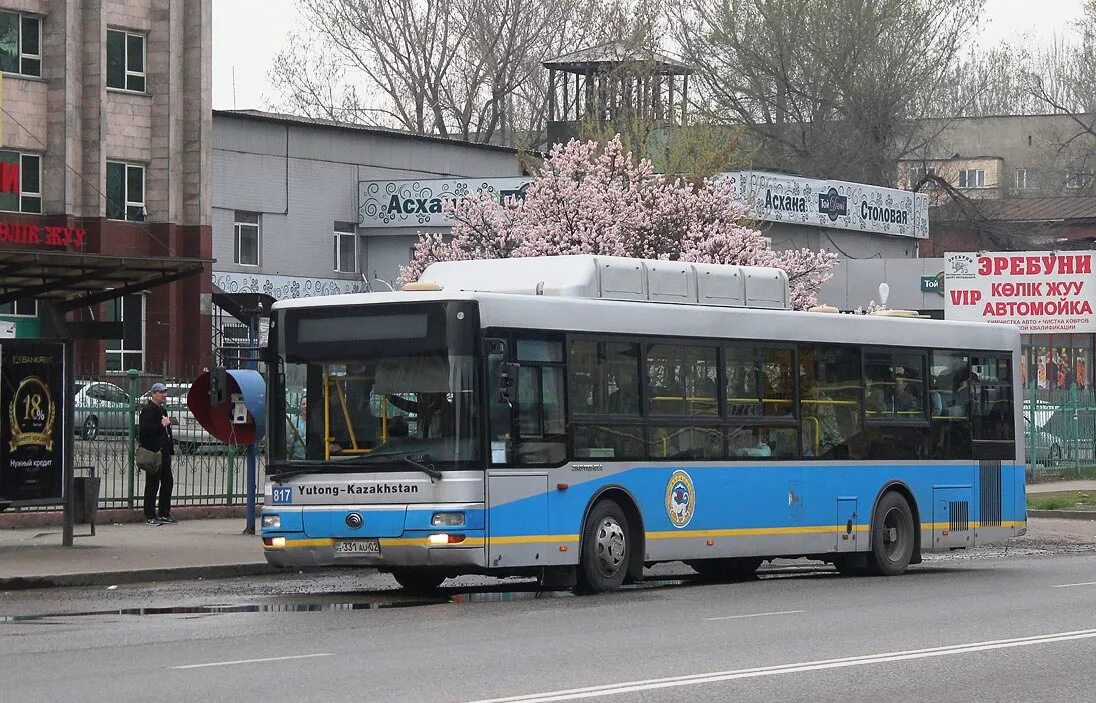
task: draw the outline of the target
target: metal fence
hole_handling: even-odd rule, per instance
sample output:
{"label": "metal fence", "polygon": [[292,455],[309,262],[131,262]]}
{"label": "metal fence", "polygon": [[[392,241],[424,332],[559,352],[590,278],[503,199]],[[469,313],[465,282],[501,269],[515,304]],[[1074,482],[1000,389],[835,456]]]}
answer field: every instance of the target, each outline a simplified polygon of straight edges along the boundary
{"label": "metal fence", "polygon": [[[247,479],[247,447],[233,447],[218,441],[200,427],[187,407],[186,395],[193,378],[174,380],[140,374],[85,374],[78,377],[69,399],[75,405],[74,440],[74,474],[78,477],[93,474],[100,478],[98,508],[141,508],[145,486],[144,473],[135,466],[136,424],[140,410],[148,399],[147,391],[153,382],[164,382],[170,387],[165,407],[174,420],[175,454],[172,461],[173,485],[172,505],[223,505],[242,504],[246,501]],[[257,461],[257,495],[261,503],[265,481],[265,453],[260,445]],[[56,506],[28,506],[21,510],[52,510]]]}
{"label": "metal fence", "polygon": [[1049,391],[1032,386],[1026,390],[1023,404],[1026,453],[1029,478],[1035,480],[1046,480],[1062,478],[1090,478],[1096,476],[1096,392],[1091,388],[1072,388]]}

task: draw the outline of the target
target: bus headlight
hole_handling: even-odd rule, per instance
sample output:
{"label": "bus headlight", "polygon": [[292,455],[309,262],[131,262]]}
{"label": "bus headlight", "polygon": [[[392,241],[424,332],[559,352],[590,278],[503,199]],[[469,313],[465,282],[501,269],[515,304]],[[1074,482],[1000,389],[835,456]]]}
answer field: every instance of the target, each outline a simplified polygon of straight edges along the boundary
{"label": "bus headlight", "polygon": [[280,515],[276,514],[269,515],[262,515],[261,526],[264,529],[280,529],[281,525]]}
{"label": "bus headlight", "polygon": [[465,514],[462,512],[441,512],[433,514],[431,521],[432,526],[460,527],[465,525]]}

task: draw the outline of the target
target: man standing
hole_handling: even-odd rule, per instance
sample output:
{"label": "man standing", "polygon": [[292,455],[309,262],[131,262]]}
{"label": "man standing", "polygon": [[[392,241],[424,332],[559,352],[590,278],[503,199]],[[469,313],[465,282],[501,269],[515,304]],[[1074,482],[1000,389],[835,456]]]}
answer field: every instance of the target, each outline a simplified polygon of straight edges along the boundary
{"label": "man standing", "polygon": [[[145,473],[144,512],[147,524],[152,525],[173,524],[177,521],[170,516],[173,477],[171,467],[171,458],[174,452],[171,431],[171,421],[164,406],[168,389],[162,382],[151,385],[149,402],[140,411],[138,426],[138,443],[144,448],[161,454],[161,467],[158,474]],[[159,501],[157,507],[157,492],[159,492]]]}

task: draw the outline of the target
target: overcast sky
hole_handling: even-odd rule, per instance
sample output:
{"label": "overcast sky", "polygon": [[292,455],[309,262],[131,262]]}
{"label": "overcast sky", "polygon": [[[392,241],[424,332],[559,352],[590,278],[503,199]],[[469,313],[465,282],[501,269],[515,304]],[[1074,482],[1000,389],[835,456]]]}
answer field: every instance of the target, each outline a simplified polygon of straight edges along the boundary
{"label": "overcast sky", "polygon": [[[213,107],[217,109],[250,108],[267,109],[274,96],[268,75],[275,55],[284,45],[298,18],[294,0],[213,0]],[[1020,37],[1026,34],[1034,41],[1046,41],[1055,35],[1062,36],[1071,31],[1069,24],[1080,16],[1082,0],[986,0],[988,22],[980,41],[987,46],[1003,39]]]}

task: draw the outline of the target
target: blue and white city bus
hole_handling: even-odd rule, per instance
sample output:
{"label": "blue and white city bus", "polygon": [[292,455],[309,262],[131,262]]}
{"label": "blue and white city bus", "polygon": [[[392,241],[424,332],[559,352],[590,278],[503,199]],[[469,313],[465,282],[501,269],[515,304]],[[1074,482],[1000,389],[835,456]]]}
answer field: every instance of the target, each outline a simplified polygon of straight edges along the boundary
{"label": "blue and white city bus", "polygon": [[436,263],[404,291],[299,299],[275,304],[270,339],[268,479],[262,516],[262,540],[269,563],[288,566],[372,566],[391,573],[408,590],[430,590],[460,573],[528,574],[590,592],[613,590],[655,562],[684,561],[706,578],[733,579],[752,575],[766,559],[805,557],[832,563],[843,573],[901,574],[926,552],[974,547],[1025,533],[1026,519],[1022,434],[1018,427],[1019,333],[1010,326],[919,319],[915,314],[847,315],[788,310],[787,278],[779,270],[586,256]]}

